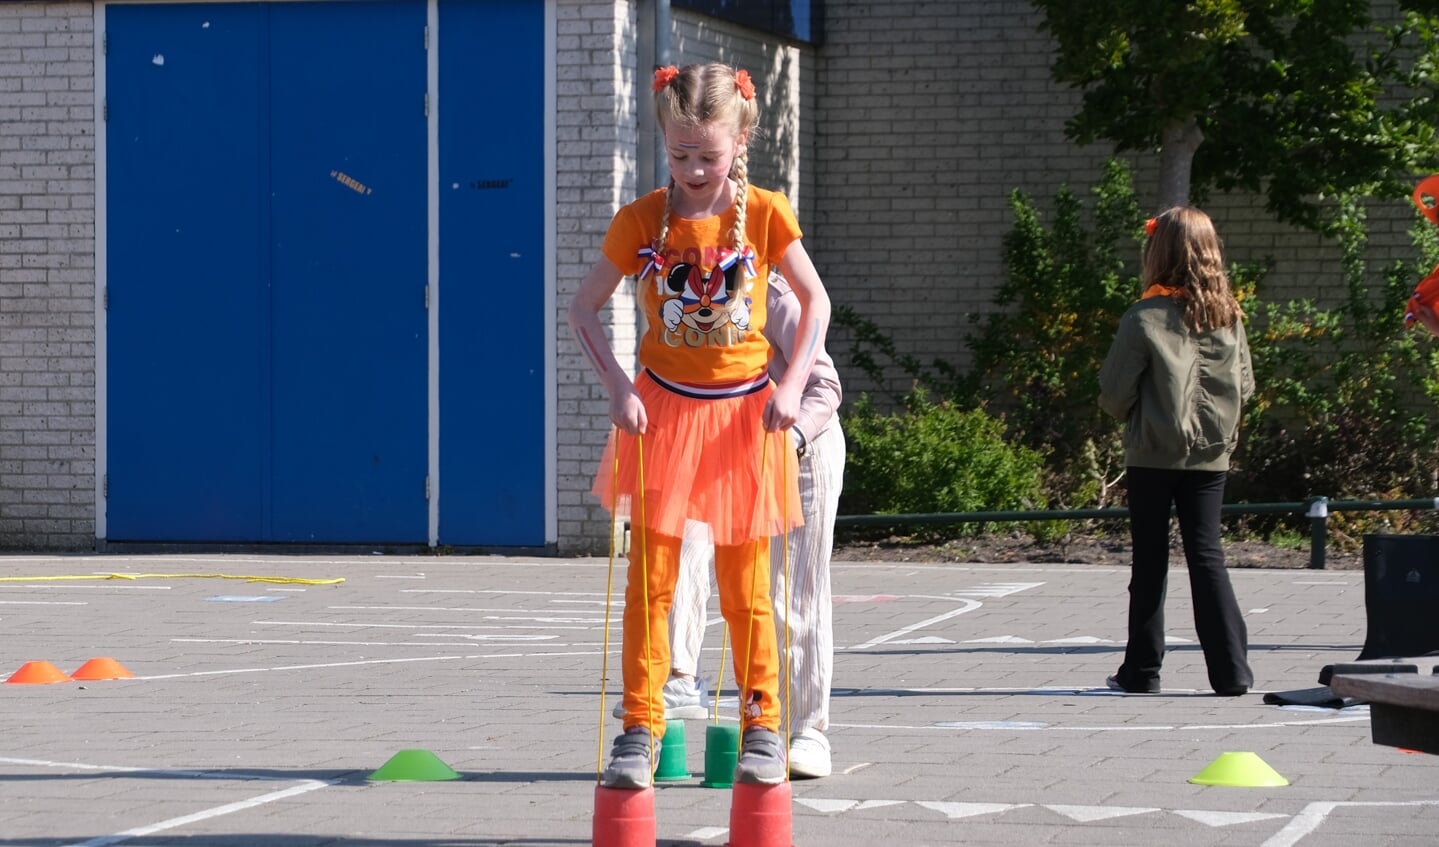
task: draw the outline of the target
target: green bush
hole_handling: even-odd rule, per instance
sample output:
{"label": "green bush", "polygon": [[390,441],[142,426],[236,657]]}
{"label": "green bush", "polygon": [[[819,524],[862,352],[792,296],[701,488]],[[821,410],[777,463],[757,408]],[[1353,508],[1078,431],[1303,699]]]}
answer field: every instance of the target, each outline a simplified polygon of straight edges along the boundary
{"label": "green bush", "polygon": [[[1230,497],[1253,502],[1296,502],[1321,494],[1332,500],[1404,499],[1433,493],[1435,480],[1439,359],[1433,339],[1421,329],[1406,331],[1402,319],[1404,301],[1439,256],[1433,225],[1420,219],[1411,231],[1419,261],[1394,265],[1384,273],[1382,286],[1372,285],[1363,256],[1367,245],[1362,208],[1354,200],[1345,200],[1329,233],[1341,247],[1342,261],[1335,274],[1343,283],[1344,298],[1327,308],[1306,300],[1267,304],[1257,297],[1243,304],[1252,316],[1250,334],[1258,391],[1246,414],[1247,434],[1236,457],[1237,472],[1231,478]],[[1338,539],[1355,539],[1367,532],[1392,531],[1406,524],[1405,516],[1379,512],[1335,512],[1329,519]],[[1248,521],[1260,532],[1299,527],[1303,518],[1283,517]]]}
{"label": "green bush", "polygon": [[[904,412],[881,415],[868,395],[862,395],[842,420],[848,446],[841,514],[924,514],[1045,508],[1043,459],[1037,452],[1006,440],[1004,424],[981,410],[962,410],[949,401],[931,402],[920,389],[908,395]],[[982,528],[976,524],[925,527],[921,532],[940,537],[974,535]]]}
{"label": "green bush", "polygon": [[[974,369],[967,382],[969,402],[1004,414],[1017,440],[1046,454],[1052,471],[1067,476],[1072,465],[1097,446],[1108,447],[1119,425],[1099,409],[1098,373],[1122,314],[1139,296],[1137,264],[1144,235],[1143,220],[1126,165],[1111,159],[1094,189],[1094,213],[1087,215],[1079,197],[1062,185],[1054,196],[1052,223],[1046,227],[1032,199],[1016,189],[1009,199],[1016,220],[1003,242],[1008,278],[999,286],[993,302],[998,308],[981,318],[971,315],[979,330],[967,339],[974,356]],[[1092,216],[1092,230],[1084,223]]]}
{"label": "green bush", "polygon": [[[850,362],[868,375],[897,414],[882,417],[867,396],[856,405],[845,423],[853,447],[842,502],[842,514],[947,512],[1107,506],[1117,503],[1124,465],[1119,423],[1099,413],[1097,374],[1122,312],[1137,298],[1141,216],[1125,166],[1112,160],[1093,191],[1092,212],[1065,186],[1056,191],[1048,223],[1031,199],[1016,190],[1010,199],[1016,222],[1004,241],[1008,278],[997,291],[993,311],[973,318],[974,370],[965,374],[946,362],[902,355],[888,336],[852,310],[837,307],[835,324],[853,337]],[[1439,487],[1439,343],[1421,329],[1405,330],[1402,303],[1439,260],[1439,230],[1419,216],[1411,233],[1416,259],[1373,274],[1366,265],[1367,239],[1362,208],[1356,200],[1344,199],[1325,234],[1340,246],[1342,261],[1313,282],[1313,289],[1341,292],[1320,302],[1267,302],[1261,294],[1272,259],[1231,264],[1230,276],[1244,309],[1258,391],[1246,408],[1226,502],[1302,502],[1320,494],[1334,501],[1426,498]],[[1397,512],[1331,512],[1331,537],[1341,544],[1376,531],[1436,531],[1439,511]],[[1280,538],[1310,530],[1303,515],[1226,517],[1229,528]],[[1062,541],[1070,522],[1033,523],[1026,528],[1039,539]]]}

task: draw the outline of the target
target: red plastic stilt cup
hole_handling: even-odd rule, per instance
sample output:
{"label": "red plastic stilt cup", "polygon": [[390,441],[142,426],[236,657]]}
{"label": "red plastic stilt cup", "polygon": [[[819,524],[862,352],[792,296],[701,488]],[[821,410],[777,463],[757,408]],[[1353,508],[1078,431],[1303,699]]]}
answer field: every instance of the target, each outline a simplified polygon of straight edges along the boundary
{"label": "red plastic stilt cup", "polygon": [[731,810],[729,847],[792,847],[792,785],[786,781],[776,785],[734,784]]}
{"label": "red plastic stilt cup", "polygon": [[653,847],[656,843],[656,829],[653,786],[642,789],[626,789],[608,788],[596,785],[592,831],[592,847]]}

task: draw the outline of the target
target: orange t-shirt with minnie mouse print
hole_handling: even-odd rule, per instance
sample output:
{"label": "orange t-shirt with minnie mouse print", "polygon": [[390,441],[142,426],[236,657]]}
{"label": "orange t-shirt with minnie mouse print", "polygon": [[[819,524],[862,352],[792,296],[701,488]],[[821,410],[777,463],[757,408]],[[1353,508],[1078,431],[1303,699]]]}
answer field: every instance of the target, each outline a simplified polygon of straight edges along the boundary
{"label": "orange t-shirt with minnie mouse print", "polygon": [[762,332],[766,317],[766,290],[770,267],[777,264],[787,248],[802,236],[795,214],[784,194],[750,186],[746,211],[746,251],[736,254],[731,238],[736,210],[696,221],[672,216],[663,255],[655,258],[652,248],[660,230],[667,189],[658,189],[621,208],[613,218],[603,243],[603,253],[624,275],[637,275],[640,307],[646,326],[639,347],[639,363],[664,380],[693,385],[736,383],[753,380],[766,374],[769,346]]}

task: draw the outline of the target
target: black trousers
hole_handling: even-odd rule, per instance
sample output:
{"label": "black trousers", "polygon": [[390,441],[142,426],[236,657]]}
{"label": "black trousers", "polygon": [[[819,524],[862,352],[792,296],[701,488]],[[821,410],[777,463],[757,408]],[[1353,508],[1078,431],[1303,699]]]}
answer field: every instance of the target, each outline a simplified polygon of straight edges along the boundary
{"label": "black trousers", "polygon": [[1157,685],[1165,650],[1164,609],[1167,587],[1171,503],[1177,513],[1190,582],[1195,626],[1206,663],[1209,682],[1216,692],[1227,693],[1253,685],[1253,673],[1247,661],[1247,630],[1225,566],[1220,519],[1226,472],[1126,467],[1132,546],[1131,580],[1129,586],[1128,644],[1118,679],[1128,687],[1141,688],[1151,683]]}

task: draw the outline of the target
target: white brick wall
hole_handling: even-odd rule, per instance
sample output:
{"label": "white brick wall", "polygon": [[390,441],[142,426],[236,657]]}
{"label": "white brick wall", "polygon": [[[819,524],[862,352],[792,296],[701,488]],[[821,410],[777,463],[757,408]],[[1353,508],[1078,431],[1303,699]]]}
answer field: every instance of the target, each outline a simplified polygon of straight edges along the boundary
{"label": "white brick wall", "polygon": [[95,213],[93,79],[93,14],[90,2],[0,4],[0,548],[93,548],[95,521]]}
{"label": "white brick wall", "polygon": [[[599,257],[603,236],[614,212],[635,195],[636,92],[635,69],[635,11],[628,3],[562,0],[557,9],[557,314],[557,470],[558,548],[563,553],[605,552],[611,518],[589,491],[609,427],[607,395],[573,340],[567,325],[567,309],[580,280]],[[611,341],[621,362],[633,362],[638,324],[632,286],[621,286],[610,306]]]}

